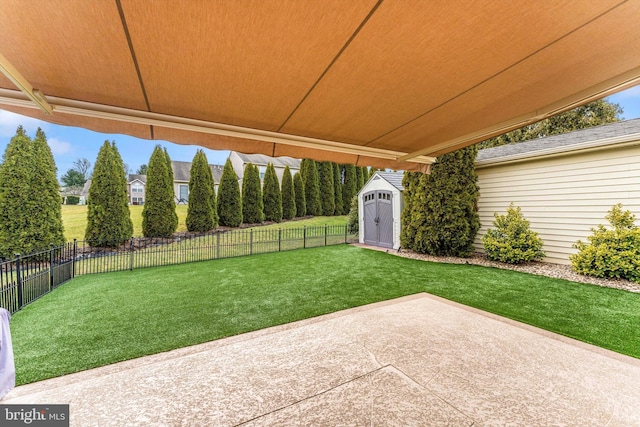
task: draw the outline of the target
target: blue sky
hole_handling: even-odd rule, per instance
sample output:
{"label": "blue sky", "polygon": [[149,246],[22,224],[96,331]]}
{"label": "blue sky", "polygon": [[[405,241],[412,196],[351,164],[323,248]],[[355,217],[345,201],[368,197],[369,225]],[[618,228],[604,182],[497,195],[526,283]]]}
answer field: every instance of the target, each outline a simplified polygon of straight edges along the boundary
{"label": "blue sky", "polygon": [[[0,153],[4,153],[7,144],[15,132],[18,125],[22,125],[32,138],[38,126],[44,130],[53,153],[58,170],[59,177],[72,167],[75,160],[79,158],[87,158],[93,165],[100,147],[106,140],[115,140],[122,157],[133,173],[142,164],[146,164],[156,144],[166,147],[172,160],[191,161],[199,147],[174,144],[166,141],[151,141],[118,134],[104,134],[83,129],[56,125],[0,110]],[[640,85],[609,97],[609,101],[620,104],[624,109],[623,119],[640,118]],[[210,164],[224,164],[229,154],[229,151],[218,151],[204,149]]]}

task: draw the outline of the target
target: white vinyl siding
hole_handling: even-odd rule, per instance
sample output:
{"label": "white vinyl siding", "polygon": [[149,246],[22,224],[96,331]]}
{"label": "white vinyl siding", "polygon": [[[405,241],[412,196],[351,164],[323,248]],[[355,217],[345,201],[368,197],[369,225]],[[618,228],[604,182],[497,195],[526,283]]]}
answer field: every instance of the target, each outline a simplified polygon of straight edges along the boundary
{"label": "white vinyl siding", "polygon": [[511,201],[521,208],[532,229],[537,232],[544,241],[545,261],[569,265],[569,255],[577,251],[571,246],[578,240],[585,240],[591,233],[591,228],[601,224],[607,224],[604,217],[614,204],[619,203],[640,217],[640,145],[622,148],[612,148],[590,152],[575,152],[561,156],[528,160],[507,164],[495,164],[477,167],[481,195],[478,203],[481,227],[475,242],[477,250],[482,250],[482,237],[488,228],[493,227],[494,213],[504,214]]}

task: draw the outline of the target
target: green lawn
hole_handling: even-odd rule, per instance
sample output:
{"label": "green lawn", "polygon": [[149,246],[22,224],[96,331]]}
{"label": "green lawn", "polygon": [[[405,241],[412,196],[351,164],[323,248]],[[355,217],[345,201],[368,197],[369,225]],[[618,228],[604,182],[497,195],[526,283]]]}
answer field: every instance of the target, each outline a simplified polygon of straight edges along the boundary
{"label": "green lawn", "polygon": [[14,315],[11,324],[17,372],[17,382],[21,384],[224,337],[414,293],[427,292],[636,357],[640,357],[640,295],[627,292],[515,272],[477,266],[428,263],[345,245],[138,270],[126,272],[84,276],[72,280]]}
{"label": "green lawn", "polygon": [[[62,216],[66,240],[71,241],[74,239],[83,240],[87,222],[87,205],[62,205]],[[344,225],[346,222],[346,216],[327,217],[320,216],[301,220],[296,220],[265,226],[273,228],[290,228],[306,226],[329,225]],[[134,236],[142,236],[142,214],[143,206],[135,205],[129,206],[134,229]],[[183,232],[187,231],[186,227],[187,205],[176,205],[176,212],[178,215],[178,227],[177,232]]]}

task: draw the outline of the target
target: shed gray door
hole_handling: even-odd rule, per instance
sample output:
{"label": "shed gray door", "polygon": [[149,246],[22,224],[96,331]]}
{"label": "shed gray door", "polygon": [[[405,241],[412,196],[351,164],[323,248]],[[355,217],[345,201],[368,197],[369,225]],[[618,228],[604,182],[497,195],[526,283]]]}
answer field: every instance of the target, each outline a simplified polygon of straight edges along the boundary
{"label": "shed gray door", "polygon": [[364,240],[365,244],[391,248],[393,247],[393,220],[392,193],[388,191],[377,190],[364,194]]}

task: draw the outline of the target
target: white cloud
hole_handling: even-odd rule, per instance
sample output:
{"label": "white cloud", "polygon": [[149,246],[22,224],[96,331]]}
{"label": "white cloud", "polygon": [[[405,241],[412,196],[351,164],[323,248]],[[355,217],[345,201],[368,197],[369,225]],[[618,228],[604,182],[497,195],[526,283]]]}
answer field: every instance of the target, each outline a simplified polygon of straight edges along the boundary
{"label": "white cloud", "polygon": [[48,138],[47,141],[50,148],[54,156],[64,155],[73,152],[73,148],[71,143],[64,141],[59,140],[55,138]]}
{"label": "white cloud", "polygon": [[21,125],[25,130],[29,136],[33,137],[38,127],[42,128],[46,132],[47,128],[49,124],[40,120],[20,115],[4,110],[0,110],[0,137],[11,137],[15,135],[17,127]]}

